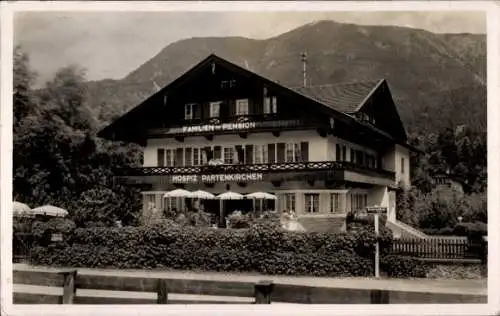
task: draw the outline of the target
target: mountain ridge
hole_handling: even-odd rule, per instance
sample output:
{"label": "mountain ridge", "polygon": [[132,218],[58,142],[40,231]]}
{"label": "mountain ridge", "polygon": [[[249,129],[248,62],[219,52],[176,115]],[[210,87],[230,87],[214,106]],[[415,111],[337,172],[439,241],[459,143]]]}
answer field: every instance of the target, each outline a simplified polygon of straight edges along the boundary
{"label": "mountain ridge", "polygon": [[[212,53],[249,70],[289,86],[300,85],[302,80],[300,53],[307,50],[308,58],[307,79],[312,85],[386,79],[391,88],[403,120],[410,129],[420,131],[435,130],[439,123],[440,103],[451,107],[451,113],[455,113],[452,124],[467,124],[478,121],[485,121],[486,37],[479,35],[436,34],[428,31],[395,26],[365,26],[326,21],[305,25],[268,39],[250,39],[242,37],[195,37],[181,40],[166,46],[150,59],[122,79],[89,82],[90,106],[99,111],[102,122],[108,122],[138,104],[157,91],[157,86],[163,87],[185,72]],[[446,99],[451,91],[461,91],[462,97],[457,104],[449,104]],[[436,122],[427,123],[421,109],[427,109],[432,118],[436,112]],[[473,117],[462,116],[454,112],[464,110]],[[418,124],[433,125],[425,127]]]}

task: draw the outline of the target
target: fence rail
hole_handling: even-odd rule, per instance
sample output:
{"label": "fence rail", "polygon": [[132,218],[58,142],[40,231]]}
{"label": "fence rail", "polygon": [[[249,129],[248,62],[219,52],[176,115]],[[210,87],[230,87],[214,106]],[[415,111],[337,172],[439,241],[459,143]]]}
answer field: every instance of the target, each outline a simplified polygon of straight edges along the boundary
{"label": "fence rail", "polygon": [[432,238],[428,239],[397,239],[393,240],[392,249],[392,253],[398,255],[407,256],[425,259],[472,259],[485,260],[487,244],[485,243],[473,243],[465,238]]}
{"label": "fence rail", "polygon": [[[242,304],[270,304],[274,302],[309,304],[373,304],[406,303],[485,303],[488,299],[485,295],[415,292],[375,289],[341,288],[283,284],[275,283],[271,281],[248,282],[188,279],[165,279],[152,277],[116,276],[97,274],[78,274],[77,270],[43,271],[35,270],[14,270],[14,292],[13,299],[15,304],[200,304]],[[138,292],[154,294],[148,298],[127,295],[119,296],[105,296],[99,290],[127,292]],[[43,286],[47,289],[60,289],[59,294],[46,290],[36,293],[16,289],[16,285],[28,286],[32,285]],[[173,294],[186,294],[195,296],[188,299],[176,299]],[[202,299],[206,296],[218,296],[215,300]]]}

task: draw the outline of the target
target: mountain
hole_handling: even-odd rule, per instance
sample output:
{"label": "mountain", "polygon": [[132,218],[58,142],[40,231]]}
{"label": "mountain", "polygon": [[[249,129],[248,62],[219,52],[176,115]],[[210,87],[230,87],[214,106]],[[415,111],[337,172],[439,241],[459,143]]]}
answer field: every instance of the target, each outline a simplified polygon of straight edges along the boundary
{"label": "mountain", "polygon": [[486,36],[471,34],[436,34],[423,30],[389,26],[363,26],[326,21],[321,21],[305,25],[275,37],[264,40],[257,40],[238,37],[212,38],[192,38],[179,41],[168,46],[123,79],[88,82],[90,104],[99,114],[102,121],[108,122],[133,107],[156,91],[157,86],[163,87],[211,53],[290,86],[300,85],[302,80],[300,52],[307,51],[307,74],[310,85],[364,80],[387,79],[396,101],[401,117],[410,131],[432,132],[446,125],[467,125],[473,129],[486,131]]}

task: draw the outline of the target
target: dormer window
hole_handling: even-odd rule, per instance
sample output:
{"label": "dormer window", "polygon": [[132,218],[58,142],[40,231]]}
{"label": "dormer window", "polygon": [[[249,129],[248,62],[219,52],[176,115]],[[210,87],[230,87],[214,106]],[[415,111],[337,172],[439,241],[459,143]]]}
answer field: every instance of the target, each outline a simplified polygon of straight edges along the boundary
{"label": "dormer window", "polygon": [[193,113],[194,103],[190,103],[185,105],[185,118],[186,120],[190,120],[193,119]]}
{"label": "dormer window", "polygon": [[264,114],[276,114],[277,112],[277,97],[275,96],[271,96],[273,97],[264,97]]}
{"label": "dormer window", "polygon": [[211,102],[210,105],[210,118],[216,118],[220,116],[220,105],[222,102],[220,101],[216,101],[218,102]]}
{"label": "dormer window", "polygon": [[236,115],[248,115],[249,113],[248,99],[238,99],[240,100],[236,100]]}

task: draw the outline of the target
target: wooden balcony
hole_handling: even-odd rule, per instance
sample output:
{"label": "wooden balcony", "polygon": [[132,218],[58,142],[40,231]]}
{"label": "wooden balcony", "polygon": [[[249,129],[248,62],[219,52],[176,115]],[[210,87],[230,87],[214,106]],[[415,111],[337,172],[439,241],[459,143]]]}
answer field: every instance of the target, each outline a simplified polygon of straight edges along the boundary
{"label": "wooden balcony", "polygon": [[[321,161],[317,162],[292,162],[280,163],[246,164],[188,166],[170,167],[146,167],[115,170],[115,175],[123,181],[132,183],[143,182],[149,183],[159,181],[154,178],[162,178],[161,182],[210,182],[219,181],[230,182],[253,181],[302,181],[306,180],[345,181],[379,185],[393,186],[395,182],[395,173],[390,171],[365,167],[348,162],[330,161]],[[127,177],[130,181],[125,181]]]}

